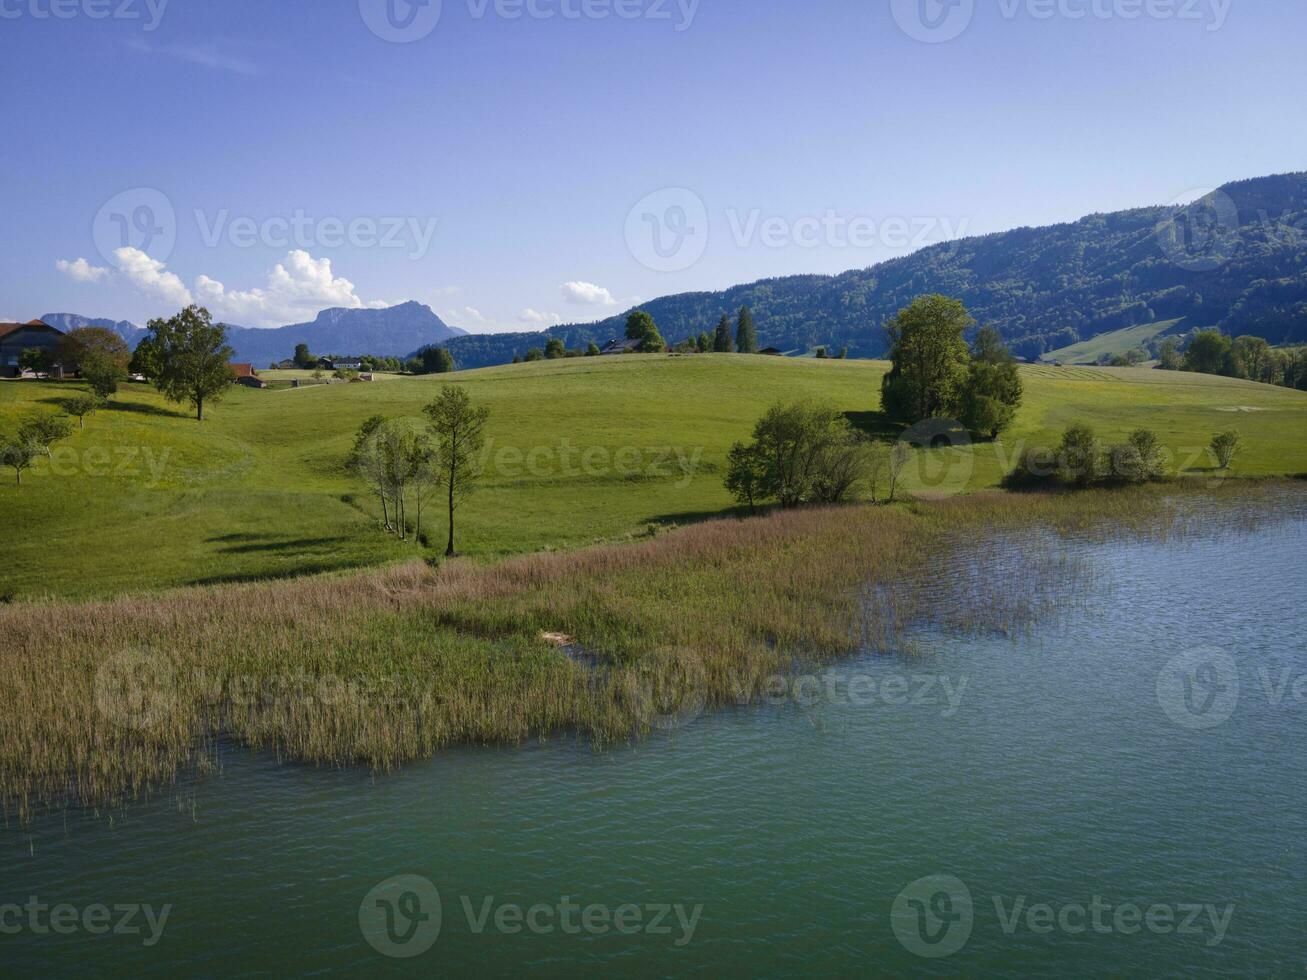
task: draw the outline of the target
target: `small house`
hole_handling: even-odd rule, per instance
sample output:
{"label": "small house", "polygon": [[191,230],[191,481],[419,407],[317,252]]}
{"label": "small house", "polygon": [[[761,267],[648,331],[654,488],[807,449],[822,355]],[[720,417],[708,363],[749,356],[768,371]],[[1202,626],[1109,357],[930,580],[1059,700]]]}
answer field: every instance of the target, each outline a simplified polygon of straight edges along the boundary
{"label": "small house", "polygon": [[641,339],[621,339],[623,340],[611,339],[600,351],[600,355],[614,355],[638,352],[643,342]]}
{"label": "small house", "polygon": [[251,363],[230,363],[229,366],[233,374],[235,383],[250,387],[263,389],[267,387],[267,383],[257,375]]}
{"label": "small house", "polygon": [[757,353],[761,355],[774,356],[780,356],[784,353],[780,349],[773,347],[769,347],[759,350]]}

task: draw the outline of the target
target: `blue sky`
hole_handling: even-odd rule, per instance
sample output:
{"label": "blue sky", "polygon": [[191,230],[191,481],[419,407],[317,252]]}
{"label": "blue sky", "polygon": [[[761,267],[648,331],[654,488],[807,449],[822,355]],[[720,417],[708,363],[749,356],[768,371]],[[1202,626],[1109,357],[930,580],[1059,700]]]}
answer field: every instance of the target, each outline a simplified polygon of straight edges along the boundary
{"label": "blue sky", "polygon": [[319,307],[420,301],[474,333],[600,318],[655,296],[781,275],[861,268],[938,239],[1072,219],[1089,212],[1168,202],[1232,179],[1307,168],[1306,4],[1281,0],[949,0],[566,0],[452,0],[413,9],[401,0],[0,0],[0,73],[6,157],[0,180],[0,319],[66,311],[142,321],[199,300],[228,322],[261,327],[310,318]]}

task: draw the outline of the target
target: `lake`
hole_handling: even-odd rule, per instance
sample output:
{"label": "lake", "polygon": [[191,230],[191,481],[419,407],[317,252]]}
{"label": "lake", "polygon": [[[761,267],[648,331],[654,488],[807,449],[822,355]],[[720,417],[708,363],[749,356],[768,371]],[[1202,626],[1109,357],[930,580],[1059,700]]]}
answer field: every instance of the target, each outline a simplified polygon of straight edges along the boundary
{"label": "lake", "polygon": [[71,813],[4,830],[0,914],[0,962],[14,975],[286,974],[341,969],[361,976],[454,973],[783,975],[915,972],[930,975],[1293,975],[1307,967],[1307,645],[1302,628],[1307,589],[1307,521],[1298,518],[1171,541],[1068,544],[1092,572],[1093,591],[1018,639],[919,633],[896,655],[864,655],[776,685],[763,704],[704,712],[637,745],[598,752],[572,738],[508,748],[458,749],[390,774],[314,769],[224,746],[222,774],[110,814]]}

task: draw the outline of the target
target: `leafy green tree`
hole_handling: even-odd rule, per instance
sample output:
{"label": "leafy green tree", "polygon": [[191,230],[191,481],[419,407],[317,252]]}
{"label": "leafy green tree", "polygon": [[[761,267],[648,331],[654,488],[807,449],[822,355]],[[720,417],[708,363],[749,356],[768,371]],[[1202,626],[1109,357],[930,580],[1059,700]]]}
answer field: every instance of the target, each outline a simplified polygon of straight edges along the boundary
{"label": "leafy green tree", "polygon": [[1101,452],[1099,443],[1092,429],[1082,424],[1074,424],[1066,429],[1062,437],[1057,456],[1058,466],[1058,474],[1064,482],[1084,487],[1095,481],[1100,474]]}
{"label": "leafy green tree", "polygon": [[591,341],[586,348],[585,356],[589,357],[598,356],[601,354],[601,350],[597,343]]}
{"label": "leafy green tree", "polygon": [[79,429],[84,428],[84,419],[105,405],[105,399],[95,394],[77,394],[64,400],[63,407],[68,414],[78,419]]}
{"label": "leafy green tree", "polygon": [[741,442],[736,442],[728,454],[727,474],[725,480],[725,486],[738,502],[747,506],[750,513],[756,513],[757,499],[763,494],[766,471],[764,460],[757,445],[747,445]]}
{"label": "leafy green tree", "polygon": [[29,442],[24,441],[19,437],[7,437],[0,434],[0,464],[13,470],[15,474],[16,485],[21,485],[21,475],[26,470],[31,469],[41,452],[40,448]]}
{"label": "leafy green tree", "polygon": [[37,374],[48,373],[51,366],[49,351],[43,348],[26,348],[19,353],[19,368],[23,371],[30,371]]}
{"label": "leafy green tree", "polygon": [[155,386],[172,402],[188,402],[195,407],[197,420],[202,422],[205,401],[217,401],[230,389],[233,379],[230,363],[235,353],[227,344],[226,327],[221,324],[213,324],[208,309],[192,305],[169,319],[153,319],[147,325],[153,358],[157,359],[156,374],[152,379]]}
{"label": "leafy green tree", "polygon": [[561,339],[552,337],[547,340],[544,352],[545,359],[561,359],[566,357],[567,351],[564,343]]}
{"label": "leafy green tree", "polygon": [[786,509],[806,503],[837,503],[851,498],[865,481],[868,467],[867,447],[843,414],[832,407],[803,401],[791,404],[775,404],[755,425],[753,443],[734,454],[735,467],[728,467],[727,488],[739,499],[745,485],[749,488],[748,501],[775,498]]}
{"label": "leafy green tree", "polygon": [[955,417],[959,412],[971,359],[964,335],[974,322],[960,301],[935,294],[920,297],[899,312],[888,328],[892,367],[882,383],[882,408],[894,419],[911,423],[934,417]]}
{"label": "leafy green tree", "polygon": [[647,352],[656,352],[664,350],[666,346],[651,315],[644,311],[636,310],[629,315],[626,326],[626,337],[630,340],[640,340],[640,350]]}
{"label": "leafy green tree", "polygon": [[116,392],[119,383],[127,377],[131,354],[125,341],[114,331],[100,327],[86,327],[72,330],[60,340],[57,357],[66,371],[76,371],[88,382],[95,393],[106,399]]}
{"label": "leafy green tree", "polygon": [[712,339],[706,331],[699,333],[696,339],[696,349],[698,353],[706,353],[711,351],[713,344]]}
{"label": "leafy green tree", "polygon": [[1023,384],[1015,361],[996,328],[986,326],[981,328],[973,345],[967,381],[961,402],[961,423],[974,434],[995,439],[1012,424],[1023,397]]}
{"label": "leafy green tree", "polygon": [[72,432],[72,421],[64,416],[50,413],[38,412],[27,415],[20,420],[17,442],[35,446],[43,455],[50,456],[53,444],[70,436]]}
{"label": "leafy green tree", "polygon": [[454,372],[455,367],[454,361],[450,352],[445,348],[433,345],[429,345],[420,349],[417,356],[421,364],[421,374],[433,374]]}
{"label": "leafy green tree", "polygon": [[479,455],[484,444],[484,429],[490,412],[483,406],[474,406],[465,389],[446,385],[436,399],[423,410],[429,420],[429,429],[437,449],[438,470],[447,493],[449,526],[446,556],[455,556],[455,515],[458,502],[473,490],[480,475]]}
{"label": "leafy green tree", "polygon": [[532,347],[526,352],[525,359],[528,362],[539,361],[544,359],[544,355],[541,349]]}
{"label": "leafy green tree", "polygon": [[1265,382],[1269,380],[1274,357],[1271,346],[1264,338],[1245,335],[1237,338],[1232,342],[1231,353],[1234,360],[1242,366],[1244,377],[1257,382]]}
{"label": "leafy green tree", "polygon": [[1158,369],[1172,371],[1180,370],[1183,364],[1179,351],[1179,344],[1176,338],[1165,338],[1158,347]]}
{"label": "leafy green tree", "polygon": [[316,367],[317,359],[311,352],[307,343],[300,343],[295,346],[293,360],[295,367],[306,370]]}
{"label": "leafy green tree", "polygon": [[743,306],[739,312],[736,339],[736,349],[742,353],[756,353],[758,349],[758,340],[753,317],[748,306]]}
{"label": "leafy green tree", "polygon": [[731,353],[734,349],[734,343],[732,338],[730,318],[724,313],[716,329],[713,348],[716,353]]}
{"label": "leafy green tree", "polygon": [[1212,438],[1210,447],[1221,469],[1228,469],[1240,447],[1241,438],[1238,432],[1233,430],[1228,430],[1217,434]]}
{"label": "leafy green tree", "polygon": [[1232,366],[1232,343],[1230,339],[1216,330],[1201,330],[1196,333],[1190,341],[1183,360],[1183,367],[1185,371],[1217,375],[1230,373]]}

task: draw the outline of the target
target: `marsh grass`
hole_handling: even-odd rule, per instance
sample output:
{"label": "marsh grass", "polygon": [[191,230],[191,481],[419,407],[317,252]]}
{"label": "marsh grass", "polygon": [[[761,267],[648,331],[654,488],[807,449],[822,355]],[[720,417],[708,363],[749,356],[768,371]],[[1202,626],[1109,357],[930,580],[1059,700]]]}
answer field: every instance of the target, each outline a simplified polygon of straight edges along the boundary
{"label": "marsh grass", "polygon": [[[490,566],[450,561],[435,569],[420,561],[378,570],[270,583],[214,586],[90,603],[15,603],[0,608],[0,797],[7,818],[24,822],[48,808],[75,805],[115,807],[189,775],[213,773],[219,739],[311,764],[389,769],[454,744],[515,742],[567,732],[604,746],[675,726],[699,711],[755,697],[762,678],[829,662],[860,649],[893,650],[906,632],[925,626],[964,632],[1015,633],[1062,607],[1090,585],[1067,542],[1189,534],[1214,524],[1237,529],[1304,505],[1307,495],[1279,483],[1252,488],[1160,488],[1047,495],[984,494],[903,506],[829,508],[704,523],[633,543],[516,558]],[[544,633],[575,637],[573,650],[558,649]]]}

